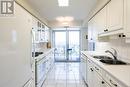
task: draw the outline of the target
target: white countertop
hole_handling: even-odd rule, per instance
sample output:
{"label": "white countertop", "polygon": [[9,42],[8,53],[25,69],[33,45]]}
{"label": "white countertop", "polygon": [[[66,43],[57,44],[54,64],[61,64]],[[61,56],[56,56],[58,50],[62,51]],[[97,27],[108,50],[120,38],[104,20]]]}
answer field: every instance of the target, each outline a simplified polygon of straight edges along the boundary
{"label": "white countertop", "polygon": [[53,48],[49,49],[43,50],[43,54],[40,55],[36,57],[35,56],[35,60],[39,61],[38,60],[44,59],[45,56],[49,53],[55,49]]}
{"label": "white countertop", "polygon": [[99,52],[91,51],[82,51],[83,55],[84,54],[90,59],[97,64],[109,74],[119,82],[125,86],[126,87],[130,87],[130,65],[110,65],[102,63],[98,60],[92,57],[92,56],[97,55],[107,55],[107,54]]}

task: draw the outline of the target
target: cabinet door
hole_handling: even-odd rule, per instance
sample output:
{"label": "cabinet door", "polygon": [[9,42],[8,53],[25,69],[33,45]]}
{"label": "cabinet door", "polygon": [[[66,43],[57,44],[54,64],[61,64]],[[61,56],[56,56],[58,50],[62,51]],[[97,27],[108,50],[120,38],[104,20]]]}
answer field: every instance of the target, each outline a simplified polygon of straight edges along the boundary
{"label": "cabinet door", "polygon": [[[130,24],[130,0],[124,0],[125,2],[125,31],[124,29],[126,37],[130,39],[130,26],[129,22]],[[130,41],[129,39],[129,44],[130,42]]]}
{"label": "cabinet door", "polygon": [[94,73],[94,87],[110,87],[102,78],[95,70]]}
{"label": "cabinet door", "polygon": [[95,70],[94,73],[94,87],[103,87],[102,84],[102,79],[101,78]]}
{"label": "cabinet door", "polygon": [[96,22],[96,27],[98,31],[98,34],[100,34],[104,32],[104,30],[108,29],[107,28],[106,24],[107,26],[107,19],[106,21],[107,17],[107,8],[105,6],[101,11],[96,14],[98,15],[95,15],[96,20],[95,18]]}
{"label": "cabinet door", "polygon": [[108,3],[107,8],[107,12],[108,16],[107,14],[108,18],[107,16],[108,24],[109,31],[120,29],[124,28],[123,27],[123,15],[124,17],[123,12],[123,2],[124,4],[123,0],[112,0]]}
{"label": "cabinet door", "polygon": [[85,82],[86,82],[87,76],[86,72],[87,74],[87,64],[86,66],[87,63],[85,59],[83,59],[83,68],[84,66],[83,71],[83,77]]}
{"label": "cabinet door", "polygon": [[93,66],[90,60],[87,60],[87,81],[88,87],[94,87],[94,83],[93,85],[94,81],[94,73]]}
{"label": "cabinet door", "polygon": [[45,27],[45,42],[48,42],[49,40],[49,29],[46,25]]}
{"label": "cabinet door", "polygon": [[32,18],[32,28],[33,36],[34,40],[33,43],[39,43],[40,41],[40,33],[41,33],[38,27],[38,23],[37,18],[36,20],[33,16]]}
{"label": "cabinet door", "polygon": [[83,72],[84,74],[83,68],[84,70],[83,61],[82,54],[81,57],[80,68],[81,77],[83,78]]}
{"label": "cabinet door", "polygon": [[85,67],[86,69],[85,63],[85,59],[84,61],[83,56],[82,54],[81,61],[81,75],[84,81],[86,78],[85,74],[86,75]]}
{"label": "cabinet door", "polygon": [[45,30],[43,29],[41,29],[41,42],[45,42]]}
{"label": "cabinet door", "polygon": [[93,24],[91,19],[88,23],[88,40],[91,41],[92,40],[92,36]]}
{"label": "cabinet door", "polygon": [[88,38],[89,42],[95,42],[96,41],[98,36],[97,31],[97,24],[96,20],[97,22],[95,15],[88,23]]}

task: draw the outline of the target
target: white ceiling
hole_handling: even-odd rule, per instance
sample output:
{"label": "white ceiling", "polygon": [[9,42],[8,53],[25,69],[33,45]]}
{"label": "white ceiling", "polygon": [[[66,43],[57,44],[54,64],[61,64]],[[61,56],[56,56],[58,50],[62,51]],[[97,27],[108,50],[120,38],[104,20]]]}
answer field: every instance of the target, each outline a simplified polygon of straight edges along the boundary
{"label": "white ceiling", "polygon": [[70,16],[74,17],[74,20],[84,20],[87,16],[88,14],[95,4],[97,0],[68,0],[70,1],[69,3],[69,7],[59,7],[58,4],[58,0],[27,0],[28,2],[33,8],[34,9],[38,12],[39,12],[39,14],[47,20],[49,21],[53,21],[57,18],[55,17],[62,16]]}

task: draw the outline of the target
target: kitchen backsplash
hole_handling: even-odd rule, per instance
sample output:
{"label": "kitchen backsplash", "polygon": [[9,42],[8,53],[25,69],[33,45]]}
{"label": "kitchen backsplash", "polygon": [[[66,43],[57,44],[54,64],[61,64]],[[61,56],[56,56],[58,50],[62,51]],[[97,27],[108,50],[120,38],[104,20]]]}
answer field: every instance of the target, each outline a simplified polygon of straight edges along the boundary
{"label": "kitchen backsplash", "polygon": [[99,51],[104,52],[104,51],[109,49],[110,51],[112,47],[113,48],[117,50],[118,59],[120,59],[126,62],[129,62],[130,64],[130,44],[125,43],[125,39],[123,38],[118,38],[114,39],[111,39],[107,42],[97,42],[96,45],[96,51]]}
{"label": "kitchen backsplash", "polygon": [[47,43],[36,43],[35,46],[35,51],[39,51],[37,52],[42,51],[47,49]]}

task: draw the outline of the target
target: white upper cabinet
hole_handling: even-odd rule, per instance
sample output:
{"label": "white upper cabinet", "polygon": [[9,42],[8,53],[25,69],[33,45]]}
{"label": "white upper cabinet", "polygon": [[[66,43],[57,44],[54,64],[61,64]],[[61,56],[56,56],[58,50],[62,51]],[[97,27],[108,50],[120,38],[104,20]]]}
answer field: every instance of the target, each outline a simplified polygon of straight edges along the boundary
{"label": "white upper cabinet", "polygon": [[45,42],[48,42],[49,40],[49,36],[50,34],[49,29],[46,25],[45,27]]}
{"label": "white upper cabinet", "polygon": [[124,0],[111,0],[107,5],[107,15],[108,27],[108,31],[111,31],[119,29],[123,29],[123,16],[124,18],[123,11],[124,6],[123,8],[124,5],[123,2],[124,4]]}
{"label": "white upper cabinet", "polygon": [[[93,22],[89,22],[88,24],[88,28],[89,30],[91,27],[92,31],[91,29],[92,33],[94,29],[95,30],[99,31],[98,32],[98,37],[100,37],[112,35],[124,33],[124,34],[126,37],[126,42],[129,43],[130,43],[130,23],[129,25],[130,21],[130,0],[112,0],[103,8],[91,19],[92,21]],[[90,35],[91,37],[96,34],[93,34],[91,33]]]}
{"label": "white upper cabinet", "polygon": [[49,40],[49,28],[38,20],[34,17],[32,17],[32,27],[33,39],[33,43],[35,43],[48,42]]}
{"label": "white upper cabinet", "polygon": [[102,36],[110,35],[114,34],[123,33],[124,25],[124,0],[111,0],[108,4],[101,9],[95,16],[95,20],[96,24],[95,22],[96,26],[95,24],[96,27],[95,27],[98,31],[99,37]]}
{"label": "white upper cabinet", "polygon": [[98,35],[97,32],[97,28],[96,17],[93,17],[88,23],[88,38],[89,42],[95,42],[96,41],[98,36],[96,35]]}
{"label": "white upper cabinet", "polygon": [[93,21],[91,19],[88,23],[88,40],[91,41],[92,39],[92,35],[93,25]]}
{"label": "white upper cabinet", "polygon": [[40,39],[41,37],[41,42],[45,42],[45,25],[42,24],[41,32]]}
{"label": "white upper cabinet", "polygon": [[102,10],[95,15],[95,20],[96,24],[95,22],[96,26],[96,30],[97,29],[99,34],[104,33],[102,32],[106,31],[107,27],[107,8],[105,6]]}
{"label": "white upper cabinet", "polygon": [[35,43],[39,43],[40,41],[40,31],[38,27],[38,22],[36,18],[32,17],[32,31],[33,41],[31,42]]}

